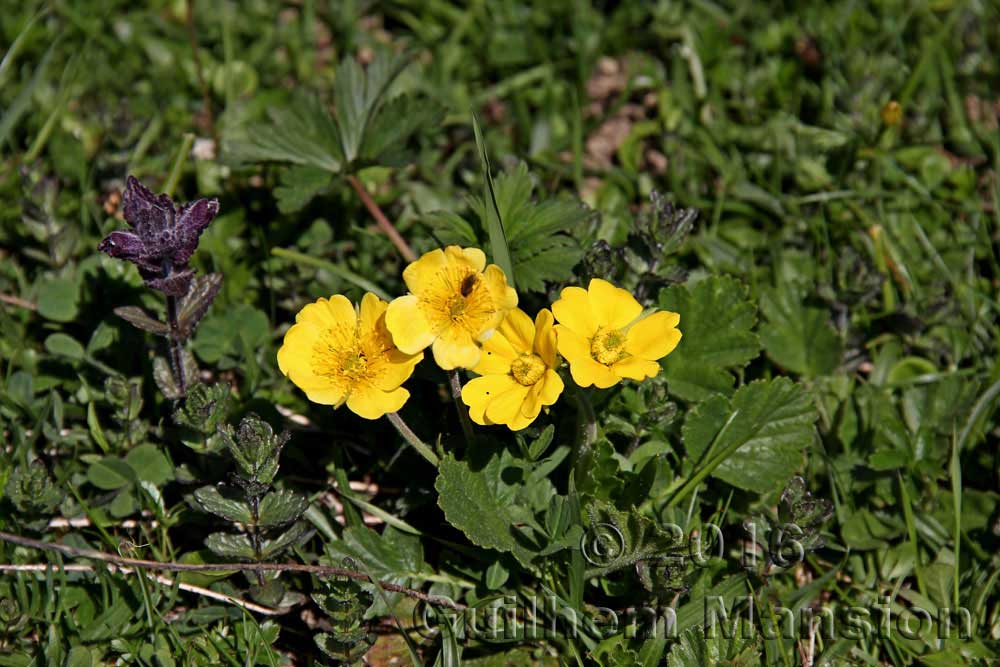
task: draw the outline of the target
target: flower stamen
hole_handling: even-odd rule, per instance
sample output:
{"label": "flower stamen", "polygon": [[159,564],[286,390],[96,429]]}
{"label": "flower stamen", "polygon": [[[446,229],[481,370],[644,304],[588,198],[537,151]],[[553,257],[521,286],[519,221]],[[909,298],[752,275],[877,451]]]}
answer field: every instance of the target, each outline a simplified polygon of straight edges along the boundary
{"label": "flower stamen", "polygon": [[528,353],[523,353],[511,362],[510,373],[513,378],[520,384],[524,386],[531,386],[537,383],[544,375],[547,367],[543,360],[536,354]]}
{"label": "flower stamen", "polygon": [[592,358],[602,364],[611,365],[623,359],[627,354],[625,350],[626,336],[621,330],[599,328],[591,341],[590,351]]}

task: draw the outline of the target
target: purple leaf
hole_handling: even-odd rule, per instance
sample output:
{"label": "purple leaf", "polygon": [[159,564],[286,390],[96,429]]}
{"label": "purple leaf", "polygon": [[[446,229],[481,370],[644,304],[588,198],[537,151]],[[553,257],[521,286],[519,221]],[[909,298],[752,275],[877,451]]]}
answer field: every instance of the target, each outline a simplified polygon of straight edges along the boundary
{"label": "purple leaf", "polygon": [[182,206],[178,212],[177,220],[175,229],[176,243],[174,259],[176,263],[186,263],[196,249],[200,235],[214,219],[218,213],[220,203],[215,199],[200,199]]}
{"label": "purple leaf", "polygon": [[138,181],[135,177],[130,175],[127,179],[126,186],[123,196],[123,214],[127,223],[131,225],[142,237],[159,232],[173,225],[175,214],[175,207],[170,197],[164,194],[155,195]]}
{"label": "purple leaf", "polygon": [[144,245],[140,237],[130,232],[118,231],[113,231],[98,245],[98,250],[116,258],[124,259],[128,261],[135,261],[144,251]]}

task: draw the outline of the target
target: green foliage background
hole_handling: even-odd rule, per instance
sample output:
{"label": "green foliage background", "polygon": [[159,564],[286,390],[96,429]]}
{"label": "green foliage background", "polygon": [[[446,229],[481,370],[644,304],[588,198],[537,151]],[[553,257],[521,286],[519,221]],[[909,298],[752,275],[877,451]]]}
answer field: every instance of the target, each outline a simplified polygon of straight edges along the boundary
{"label": "green foliage background", "polygon": [[[236,558],[343,566],[485,610],[505,597],[550,596],[591,619],[597,607],[677,606],[678,638],[646,640],[589,624],[574,638],[499,642],[456,636],[442,620],[430,637],[410,631],[414,600],[373,585],[296,573],[185,572],[178,581],[286,613],[267,615],[119,570],[61,571],[68,557],[0,542],[2,564],[54,564],[50,571],[0,571],[0,665],[324,664],[327,659],[467,664],[724,665],[987,665],[1000,659],[997,395],[1000,264],[1000,9],[992,2],[767,3],[654,0],[507,2],[429,0],[264,2],[57,0],[5,4],[0,25],[0,531],[131,557],[196,564]],[[598,275],[629,288],[645,303],[680,312],[683,341],[655,381],[593,393],[599,438],[585,453],[574,450],[577,412],[569,395],[522,437],[495,429],[468,447],[437,368],[419,366],[402,417],[444,455],[437,471],[405,446],[391,426],[309,403],[277,370],[275,352],[300,306],[322,295],[401,294],[404,259],[375,225],[347,177],[356,177],[418,254],[451,242],[502,252],[492,219],[500,214],[523,308],[533,314],[568,286]],[[222,213],[203,236],[192,265],[224,276],[223,288],[188,346],[206,382],[231,389],[178,404],[162,394],[162,341],[114,316],[116,306],[164,310],[133,267],[95,252],[101,237],[121,227],[118,194],[128,173],[183,200],[218,196]],[[945,640],[878,635],[860,639],[705,638],[702,609],[712,594],[798,609],[821,604],[969,609],[973,637]],[[292,436],[264,480],[231,456],[246,444],[227,429],[251,413]],[[741,565],[750,525],[766,530],[784,521],[804,526],[802,563]],[[724,528],[727,552],[703,565],[657,559],[678,550],[664,523],[701,533],[709,522]],[[589,564],[580,545],[601,524],[622,534],[621,550]],[[692,228],[664,212],[655,194],[701,214]],[[483,149],[491,159],[492,187],[483,179]],[[812,497],[793,492],[799,474]]]}

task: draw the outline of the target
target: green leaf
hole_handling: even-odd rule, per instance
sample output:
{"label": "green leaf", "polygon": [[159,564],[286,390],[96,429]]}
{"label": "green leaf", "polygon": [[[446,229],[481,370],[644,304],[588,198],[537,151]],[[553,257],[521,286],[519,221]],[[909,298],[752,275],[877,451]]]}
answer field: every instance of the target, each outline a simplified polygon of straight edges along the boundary
{"label": "green leaf", "polygon": [[68,322],[74,320],[78,311],[79,289],[79,281],[62,278],[48,280],[41,283],[38,289],[37,302],[38,313],[47,319],[62,322]]}
{"label": "green leaf", "polygon": [[419,537],[388,526],[380,534],[365,526],[354,526],[344,530],[340,541],[328,543],[326,550],[331,562],[339,565],[344,558],[349,558],[364,564],[365,568],[378,578],[386,578],[395,582],[411,579],[424,569],[424,560],[423,547]]}
{"label": "green leaf", "polygon": [[511,502],[516,494],[516,490],[502,480],[503,467],[500,456],[493,456],[483,468],[473,471],[465,461],[459,461],[450,455],[441,461],[435,487],[439,495],[438,503],[449,523],[463,532],[474,545],[510,553],[523,565],[528,566],[535,554],[527,549],[517,527],[519,521],[512,512]]}
{"label": "green leaf", "polygon": [[140,445],[129,451],[124,460],[135,472],[138,479],[148,481],[156,485],[160,485],[174,478],[173,467],[163,452],[155,446],[149,443]]}
{"label": "green leaf", "polygon": [[663,530],[655,521],[633,509],[626,511],[620,510],[609,502],[595,501],[587,508],[588,524],[580,544],[588,566],[586,572],[587,577],[600,576],[652,559],[659,559],[679,552],[685,544],[677,535]]}
{"label": "green leaf", "polygon": [[105,457],[94,463],[88,468],[87,477],[90,482],[100,489],[105,490],[115,490],[136,482],[138,478],[135,471],[123,460],[113,457]]}
{"label": "green leaf", "polygon": [[166,337],[169,332],[169,327],[164,323],[152,317],[141,308],[134,306],[116,307],[113,312],[119,317],[125,320],[138,329]]}
{"label": "green leaf", "polygon": [[670,393],[692,402],[702,400],[715,393],[731,394],[734,382],[733,369],[741,368],[760,354],[760,342],[752,330],[756,319],[756,309],[748,299],[746,287],[733,278],[725,276],[713,276],[694,284],[672,286],[661,291],[659,297],[659,308],[679,313],[682,338],[678,346],[663,362],[664,372]]}
{"label": "green leaf", "polygon": [[[243,348],[240,339],[251,349],[257,349],[267,342],[269,334],[269,326],[267,315],[247,304],[237,304],[224,313],[214,314],[205,319],[199,328],[193,342],[194,350],[200,359],[208,363],[218,363],[224,356],[241,357]],[[238,322],[238,326],[233,325]]]}
{"label": "green leaf", "polygon": [[317,194],[330,187],[333,179],[332,175],[329,171],[308,165],[292,166],[281,174],[281,185],[274,189],[274,193],[279,211],[286,214],[297,212],[306,206]]}
{"label": "green leaf", "polygon": [[81,360],[85,355],[84,347],[77,341],[68,335],[61,333],[55,333],[48,336],[44,343],[46,350],[55,355],[64,357],[73,360]]}
{"label": "green leaf", "polygon": [[283,525],[296,520],[305,512],[309,504],[305,497],[288,490],[279,490],[268,493],[261,501],[258,514],[258,524],[262,527],[268,528]]}
{"label": "green leaf", "polygon": [[720,628],[715,628],[716,636],[708,636],[707,630],[701,627],[687,629],[669,651],[667,663],[668,667],[759,667],[763,665],[761,654],[755,640],[750,637],[743,637],[739,632],[733,633],[733,639],[726,638]]}
{"label": "green leaf", "polygon": [[200,507],[205,511],[220,517],[228,521],[248,525],[252,523],[252,514],[249,505],[245,502],[223,496],[216,486],[203,486],[194,492],[195,499]]}
{"label": "green leaf", "polygon": [[333,118],[314,95],[297,94],[285,102],[271,105],[268,109],[269,122],[234,128],[224,136],[223,151],[228,160],[238,163],[251,162],[285,162],[302,165],[308,165],[334,173],[339,173],[344,163],[339,131]]}
{"label": "green leaf", "polygon": [[498,203],[485,142],[476,116],[473,113],[472,118],[475,138],[481,161],[484,181],[483,217],[484,225],[489,235],[490,245],[493,257],[493,262],[503,270],[511,287],[516,289],[516,282],[513,264],[504,230],[503,219]]}
{"label": "green leaf", "polygon": [[256,555],[252,545],[248,536],[241,534],[233,534],[217,532],[209,535],[205,540],[205,545],[214,553],[223,558],[231,558],[249,560],[255,559]]}
{"label": "green leaf", "polygon": [[306,542],[315,532],[306,522],[299,522],[294,524],[279,536],[273,539],[265,540],[261,549],[261,558],[265,560],[273,558],[286,549],[291,547],[300,545]]}
{"label": "green leaf", "polygon": [[807,294],[804,286],[786,282],[782,287],[769,290],[761,297],[760,308],[768,323],[761,327],[760,336],[768,356],[781,367],[806,377],[814,377],[832,374],[840,364],[843,344],[840,337],[829,323],[829,313],[824,309],[806,306],[805,301]]}
{"label": "green leaf", "polygon": [[345,57],[338,66],[334,84],[336,116],[340,133],[342,153],[348,163],[359,158],[367,130],[372,118],[384,101],[389,88],[410,61],[405,54],[395,54],[380,49],[365,71],[352,56]]}
{"label": "green leaf", "polygon": [[682,431],[685,448],[692,459],[697,460],[696,473],[707,469],[711,475],[739,488],[764,493],[784,487],[785,483],[802,464],[802,450],[812,444],[815,434],[813,424],[817,418],[816,410],[809,396],[802,387],[784,377],[768,381],[758,381],[742,387],[730,399],[718,394],[697,405],[687,416]]}

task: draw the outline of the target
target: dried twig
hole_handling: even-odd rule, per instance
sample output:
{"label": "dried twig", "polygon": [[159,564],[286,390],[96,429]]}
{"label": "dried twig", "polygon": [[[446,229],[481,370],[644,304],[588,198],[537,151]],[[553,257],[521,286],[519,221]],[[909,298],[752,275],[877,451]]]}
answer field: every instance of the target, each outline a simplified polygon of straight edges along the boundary
{"label": "dried twig", "polygon": [[33,303],[15,296],[4,294],[0,294],[0,302],[6,303],[10,305],[16,306],[33,311],[37,310],[37,306]]}
{"label": "dried twig", "polygon": [[[176,586],[181,590],[209,598],[229,603],[247,610],[264,615],[282,615],[288,613],[293,607],[275,609],[202,587],[183,582],[178,582],[166,576],[153,574],[145,574],[147,578],[168,587]],[[45,572],[49,571],[82,572],[92,573],[97,571],[94,566],[85,565],[23,564],[0,564],[0,572]],[[109,569],[114,572],[120,572],[127,575],[136,574],[138,570],[110,565]]]}
{"label": "dried twig", "polygon": [[62,544],[44,542],[0,531],[0,540],[26,547],[57,552],[76,558],[87,558],[131,568],[171,571],[207,572],[212,571],[252,571],[256,572],[275,571],[303,572],[323,576],[335,576],[373,583],[388,591],[397,592],[432,605],[445,607],[460,611],[466,609],[465,605],[439,596],[435,596],[389,582],[377,580],[362,572],[340,567],[291,563],[222,563],[192,564],[124,558],[92,549],[82,549]]}
{"label": "dried twig", "polygon": [[368,210],[375,219],[378,226],[389,238],[406,261],[411,262],[416,260],[417,256],[407,242],[399,233],[354,174],[346,178],[357,193]]}

